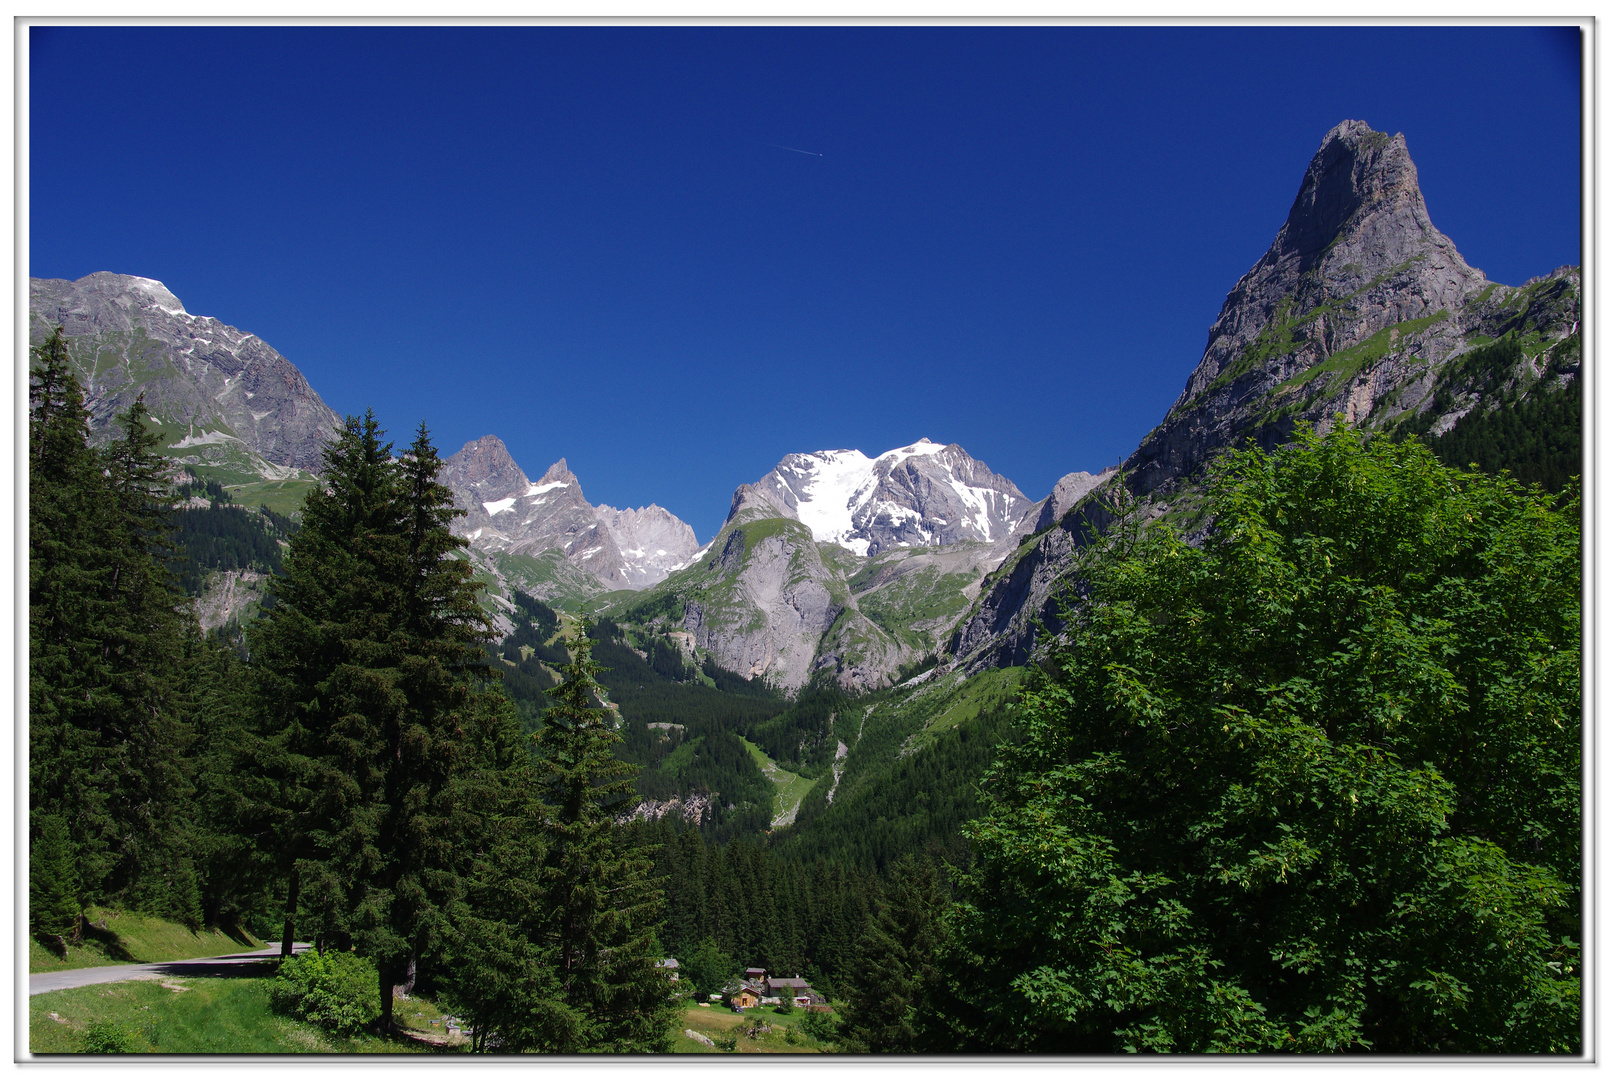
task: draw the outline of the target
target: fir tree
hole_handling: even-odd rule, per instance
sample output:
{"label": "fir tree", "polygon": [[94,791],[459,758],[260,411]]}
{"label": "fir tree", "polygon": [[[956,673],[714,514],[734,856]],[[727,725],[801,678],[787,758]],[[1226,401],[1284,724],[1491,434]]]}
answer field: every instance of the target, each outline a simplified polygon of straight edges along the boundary
{"label": "fir tree", "polygon": [[125,433],[104,456],[90,448],[86,410],[60,328],[35,351],[30,398],[30,810],[60,817],[70,834],[82,899],[119,899],[194,922],[198,916],[195,873],[186,850],[189,790],[183,772],[187,703],[180,663],[188,611],[167,570],[169,498],[142,399],[119,420]]}
{"label": "fir tree", "polygon": [[859,1052],[922,1052],[946,1049],[940,1015],[946,942],[943,918],[949,902],[939,883],[935,866],[908,854],[895,864],[892,880],[872,923],[859,942],[862,961],[855,969],[848,1016],[838,1032],[848,1047]]}
{"label": "fir tree", "polygon": [[43,937],[54,938],[63,944],[80,940],[82,907],[76,857],[66,823],[56,814],[42,814],[36,828],[30,863],[29,919],[31,931]]}
{"label": "fir tree", "polygon": [[493,722],[488,692],[475,689],[484,669],[480,645],[488,632],[468,563],[456,558],[465,544],[448,531],[455,512],[449,491],[436,481],[441,464],[423,426],[405,459],[395,462],[373,415],[350,420],[326,452],[324,487],[311,494],[276,587],[277,601],[257,638],[272,719],[269,757],[285,781],[279,826],[289,919],[304,904],[317,910],[320,932],[354,947],[377,962],[382,1030],[391,1030],[392,986],[410,980],[416,959],[445,952],[454,936],[451,917],[462,891],[460,842],[477,826],[465,777],[479,772],[479,733]]}
{"label": "fir tree", "polygon": [[663,901],[647,852],[629,841],[627,830],[614,824],[614,816],[633,800],[632,767],[612,756],[619,737],[608,722],[609,712],[597,706],[602,695],[595,678],[601,667],[591,657],[592,641],[580,632],[573,639],[574,654],[535,741],[538,748],[541,790],[551,810],[543,878],[551,941],[557,953],[560,999],[583,1019],[580,1044],[554,1049],[667,1052],[674,1007],[666,978],[657,966],[656,934]]}

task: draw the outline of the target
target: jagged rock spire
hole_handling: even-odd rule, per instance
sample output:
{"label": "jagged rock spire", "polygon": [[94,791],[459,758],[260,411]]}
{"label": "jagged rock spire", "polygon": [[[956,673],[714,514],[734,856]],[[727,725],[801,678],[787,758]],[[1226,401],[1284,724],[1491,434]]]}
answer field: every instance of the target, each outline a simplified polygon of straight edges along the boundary
{"label": "jagged rock spire", "polygon": [[1466,263],[1450,239],[1432,225],[1403,135],[1376,132],[1363,121],[1346,120],[1329,130],[1309,165],[1287,218],[1266,253],[1233,287],[1210,331],[1204,355],[1163,424],[1150,434],[1125,464],[1132,490],[1141,495],[1200,466],[1211,452],[1237,438],[1250,398],[1391,326],[1458,310],[1489,285],[1484,275]]}

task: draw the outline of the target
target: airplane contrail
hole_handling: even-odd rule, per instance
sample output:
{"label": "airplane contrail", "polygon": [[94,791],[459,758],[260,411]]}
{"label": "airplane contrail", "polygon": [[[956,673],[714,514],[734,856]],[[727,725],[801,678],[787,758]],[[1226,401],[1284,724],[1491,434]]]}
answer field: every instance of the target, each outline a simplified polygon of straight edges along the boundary
{"label": "airplane contrail", "polygon": [[765,142],[764,145],[812,156],[819,156],[823,157],[823,153],[812,152],[778,144],[770,143]]}

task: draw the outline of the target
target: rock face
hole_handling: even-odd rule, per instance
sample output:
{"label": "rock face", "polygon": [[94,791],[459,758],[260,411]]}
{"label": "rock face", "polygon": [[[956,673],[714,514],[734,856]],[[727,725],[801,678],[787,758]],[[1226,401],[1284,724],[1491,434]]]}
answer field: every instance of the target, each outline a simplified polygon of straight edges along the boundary
{"label": "rock face", "polygon": [[[698,647],[722,667],[793,691],[819,676],[849,690],[885,687],[902,666],[937,651],[977,594],[985,572],[1001,563],[1038,521],[1040,507],[959,447],[923,440],[872,459],[855,450],[791,454],[760,481],[737,488],[726,524],[712,543],[628,612],[629,618],[691,633]],[[1067,506],[1099,479],[1083,472],[1065,478],[1046,504]]]}
{"label": "rock face", "polygon": [[698,549],[693,528],[667,510],[655,504],[637,509],[621,510],[602,504],[595,507],[597,517],[612,537],[623,560],[622,566],[630,588],[640,589],[664,580],[673,568],[685,562]]}
{"label": "rock face", "polygon": [[530,482],[498,437],[490,435],[468,443],[446,461],[441,480],[454,493],[456,505],[468,513],[454,527],[478,551],[539,557],[554,551],[610,589],[641,588],[665,578],[670,570],[696,553],[697,545],[691,528],[663,508],[654,505],[631,511],[590,505],[564,458],[551,466],[538,482]]}
{"label": "rock face", "polygon": [[[1289,440],[1302,425],[1326,431],[1339,417],[1356,428],[1409,430],[1411,423],[1441,434],[1481,401],[1450,375],[1453,364],[1478,346],[1511,334],[1522,344],[1521,378],[1536,379],[1546,368],[1549,351],[1578,331],[1581,315],[1581,273],[1569,266],[1515,288],[1492,283],[1463,260],[1453,243],[1431,224],[1403,136],[1376,132],[1360,121],[1344,121],[1328,133],[1307,169],[1287,220],[1262,258],[1234,285],[1211,329],[1205,351],[1173,408],[1124,463],[1118,480],[1152,517],[1183,499],[1194,499],[1196,476],[1220,451],[1250,439],[1269,449]],[[984,582],[980,598],[949,644],[956,663],[968,670],[1028,662],[1039,627],[1059,628],[1061,588],[1071,580],[1078,549],[1112,520],[1122,492],[1105,483],[1062,512],[1057,494],[1037,539],[1027,542]]]}
{"label": "rock face", "polygon": [[[1322,423],[1337,411],[1349,412],[1349,422],[1364,423],[1369,406],[1409,379],[1411,365],[1445,360],[1462,347],[1481,316],[1473,304],[1490,286],[1430,220],[1403,136],[1377,132],[1361,121],[1348,120],[1328,132],[1306,172],[1287,219],[1264,256],[1234,285],[1210,331],[1205,352],[1168,416],[1125,463],[1131,491],[1142,495],[1198,469],[1212,454],[1250,434],[1271,445],[1285,439],[1299,422]],[[1346,354],[1355,362],[1309,377],[1329,359]]]}
{"label": "rock face", "polygon": [[164,422],[171,456],[195,458],[197,464],[232,465],[271,479],[288,479],[296,469],[316,473],[322,466],[322,446],[341,420],[316,394],[295,366],[258,337],[208,317],[191,315],[161,281],[100,271],[77,280],[30,279],[30,341],[36,345],[61,325],[85,392],[93,437],[104,437],[112,428],[114,415],[127,409],[141,391],[153,416]]}
{"label": "rock face", "polygon": [[808,525],[816,541],[835,543],[863,556],[896,547],[942,546],[965,541],[992,541],[1007,538],[1032,504],[1012,482],[996,474],[957,445],[941,445],[924,438],[913,444],[890,451],[873,460],[854,449],[788,455],[764,479],[738,489],[732,503],[731,520],[743,511],[794,519]]}
{"label": "rock face", "polygon": [[1049,496],[1038,505],[1038,511],[1030,531],[1037,532],[1048,528],[1060,520],[1081,499],[1118,472],[1115,466],[1096,474],[1081,471],[1067,474],[1058,481]]}

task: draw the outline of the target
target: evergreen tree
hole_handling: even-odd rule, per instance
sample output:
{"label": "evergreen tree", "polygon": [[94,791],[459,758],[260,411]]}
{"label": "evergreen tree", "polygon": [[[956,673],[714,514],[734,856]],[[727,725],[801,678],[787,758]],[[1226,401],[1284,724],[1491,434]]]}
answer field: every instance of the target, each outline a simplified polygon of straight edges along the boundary
{"label": "evergreen tree", "polygon": [[170,501],[142,399],[119,419],[124,434],[104,456],[91,449],[83,400],[60,328],[35,351],[30,396],[30,810],[63,820],[70,837],[82,899],[120,900],[193,922],[198,918],[195,873],[187,850],[189,793],[182,757],[189,735],[185,719],[189,707],[181,667],[187,608],[167,570]]}
{"label": "evergreen tree", "polygon": [[595,676],[601,668],[591,657],[592,640],[580,632],[572,640],[574,652],[541,729],[535,734],[542,794],[550,809],[543,882],[550,937],[557,956],[561,1001],[583,1019],[577,1044],[554,1049],[667,1052],[675,1005],[665,976],[655,963],[660,959],[656,938],[663,901],[648,854],[614,818],[633,798],[632,767],[613,758],[613,747],[621,740],[609,723],[610,712],[598,706],[601,695]]}
{"label": "evergreen tree", "polygon": [[56,814],[40,815],[33,840],[30,863],[29,919],[31,931],[43,937],[59,939],[63,943],[76,943],[81,939],[82,907],[76,857],[66,823]]}
{"label": "evergreen tree", "polygon": [[875,918],[859,941],[860,961],[854,970],[847,1014],[838,1033],[848,1048],[857,1052],[928,1052],[949,1048],[939,1009],[945,993],[943,966],[947,955],[944,918],[949,902],[939,882],[936,866],[911,854],[896,862],[888,890],[878,906]]}
{"label": "evergreen tree", "polygon": [[506,716],[477,684],[485,673],[481,643],[489,634],[469,564],[457,558],[465,544],[448,531],[456,512],[449,491],[436,481],[442,465],[423,426],[404,460],[395,462],[373,415],[351,419],[326,452],[324,486],[310,495],[257,649],[275,722],[271,745],[286,784],[282,862],[289,872],[288,913],[296,911],[306,888],[324,909],[321,930],[376,961],[383,1032],[391,1030],[393,987],[412,978],[416,960],[446,952],[454,935],[451,918],[464,888],[460,843],[479,821],[469,806],[479,793],[472,777],[483,775],[485,734]]}

